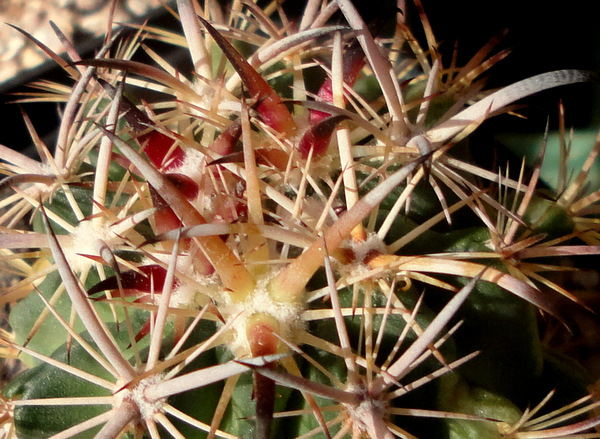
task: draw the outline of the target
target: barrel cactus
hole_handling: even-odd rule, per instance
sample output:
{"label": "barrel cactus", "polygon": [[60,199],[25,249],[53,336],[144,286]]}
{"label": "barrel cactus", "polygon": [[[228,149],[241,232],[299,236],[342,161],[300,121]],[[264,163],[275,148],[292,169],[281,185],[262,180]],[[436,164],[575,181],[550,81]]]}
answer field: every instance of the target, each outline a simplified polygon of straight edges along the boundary
{"label": "barrel cactus", "polygon": [[[260,438],[489,438],[598,437],[598,386],[585,368],[546,342],[549,332],[578,327],[573,315],[592,314],[582,298],[567,288],[573,267],[562,263],[599,254],[598,189],[585,186],[599,147],[597,142],[577,175],[564,175],[564,188],[553,191],[539,182],[543,152],[514,178],[505,167],[485,169],[470,157],[464,141],[483,122],[523,98],[554,87],[593,80],[593,73],[574,70],[548,72],[493,91],[484,91],[485,72],[507,55],[489,43],[462,67],[442,58],[420,1],[414,0],[426,36],[421,46],[399,8],[388,22],[365,23],[349,0],[308,0],[300,18],[290,19],[276,1],[264,7],[235,0],[225,9],[210,1],[179,0],[172,14],[180,19],[182,34],[147,25],[132,25],[108,36],[94,58],[82,59],[65,37],[66,60],[48,50],[72,81],[72,86],[38,82],[33,98],[64,102],[56,145],[45,145],[23,112],[40,160],[34,160],[2,146],[2,270],[11,280],[0,300],[10,306],[9,329],[1,334],[3,357],[18,357],[25,370],[9,380],[0,399],[2,430],[8,437],[31,438],[253,437]],[[189,52],[190,68],[175,67],[149,46],[155,40]]]}

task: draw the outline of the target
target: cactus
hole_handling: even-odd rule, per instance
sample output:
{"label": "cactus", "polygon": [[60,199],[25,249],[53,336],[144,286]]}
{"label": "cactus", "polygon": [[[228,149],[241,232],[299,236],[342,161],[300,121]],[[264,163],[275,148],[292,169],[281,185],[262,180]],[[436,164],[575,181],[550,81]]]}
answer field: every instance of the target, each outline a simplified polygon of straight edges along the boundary
{"label": "cactus", "polygon": [[[480,124],[523,98],[553,87],[594,80],[593,73],[574,70],[549,72],[485,93],[484,73],[508,54],[487,44],[465,66],[445,65],[420,2],[415,0],[427,40],[422,48],[399,10],[392,30],[363,21],[350,0],[308,1],[299,21],[289,20],[276,2],[262,9],[253,3],[233,1],[227,15],[211,1],[203,8],[192,0],[176,1],[183,35],[148,26],[130,26],[130,33],[108,34],[96,57],[83,60],[63,37],[70,61],[48,51],[74,82],[72,87],[40,82],[32,98],[64,102],[56,145],[45,145],[24,113],[40,162],[2,146],[2,271],[15,280],[2,291],[1,303],[11,305],[9,330],[0,334],[4,358],[18,357],[26,369],[2,388],[0,423],[9,438],[219,437],[388,438],[492,438],[599,437],[598,385],[582,366],[543,341],[552,328],[575,325],[573,314],[591,311],[559,274],[571,271],[557,260],[600,253],[597,207],[598,189],[584,187],[600,145],[596,142],[581,170],[554,193],[539,182],[543,148],[535,164],[512,179],[506,169],[486,169],[473,162],[461,144]],[[180,72],[144,43],[155,40],[188,49],[193,68]],[[132,59],[140,50],[150,57],[148,64]]]}

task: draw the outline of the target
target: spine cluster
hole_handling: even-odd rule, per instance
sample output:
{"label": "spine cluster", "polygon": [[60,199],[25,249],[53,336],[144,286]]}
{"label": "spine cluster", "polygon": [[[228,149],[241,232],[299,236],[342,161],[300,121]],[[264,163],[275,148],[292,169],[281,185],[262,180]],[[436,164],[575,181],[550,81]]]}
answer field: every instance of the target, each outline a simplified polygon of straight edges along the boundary
{"label": "spine cluster", "polygon": [[[0,145],[2,164],[0,233],[2,270],[17,280],[0,295],[0,303],[11,304],[10,332],[0,334],[0,355],[18,357],[27,369],[5,386],[0,404],[0,422],[8,437],[31,438],[203,437],[472,438],[596,437],[599,404],[591,376],[542,341],[547,327],[571,322],[571,308],[586,314],[590,308],[554,274],[565,271],[561,259],[600,254],[597,200],[599,189],[584,187],[600,145],[594,145],[581,171],[556,194],[540,190],[540,162],[511,179],[507,169],[484,169],[467,154],[464,140],[485,121],[525,97],[554,87],[593,80],[593,73],[574,70],[550,72],[484,93],[484,73],[508,54],[488,44],[462,68],[442,58],[419,0],[414,2],[428,37],[422,48],[399,10],[389,26],[365,23],[349,0],[308,1],[303,16],[291,20],[275,2],[261,10],[255,3],[234,1],[226,11],[208,1],[178,0],[176,13],[181,23],[182,35],[144,24],[111,36],[93,58],[81,59],[65,37],[68,60],[49,52],[74,82],[72,88],[41,82],[32,98],[64,101],[56,145],[45,145],[23,114],[40,157],[36,161]],[[174,45],[187,51],[194,69],[181,72],[152,48],[154,44]],[[153,62],[136,61],[141,51]]]}

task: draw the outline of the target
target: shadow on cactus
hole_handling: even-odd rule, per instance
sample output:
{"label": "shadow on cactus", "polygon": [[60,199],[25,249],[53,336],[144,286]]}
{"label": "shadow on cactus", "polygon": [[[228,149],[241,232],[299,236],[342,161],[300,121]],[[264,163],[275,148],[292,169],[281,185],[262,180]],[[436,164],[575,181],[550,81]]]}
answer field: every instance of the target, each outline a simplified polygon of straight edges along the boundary
{"label": "shadow on cactus", "polygon": [[[507,170],[479,168],[458,144],[488,118],[506,110],[518,100],[553,87],[594,80],[593,73],[571,70],[546,73],[485,93],[483,74],[507,54],[488,43],[463,67],[445,66],[420,1],[415,1],[427,38],[422,48],[398,11],[391,35],[363,21],[350,1],[308,1],[303,15],[292,21],[276,4],[262,9],[250,2],[233,2],[227,15],[217,6],[202,8],[190,0],[176,2],[183,36],[149,26],[130,26],[131,31],[108,36],[95,58],[82,60],[57,28],[71,61],[47,51],[74,81],[72,88],[40,81],[27,101],[53,100],[65,103],[56,145],[45,145],[24,113],[40,162],[2,146],[2,271],[16,279],[2,294],[2,303],[11,304],[10,333],[2,334],[3,356],[16,355],[28,368],[5,386],[0,406],[2,427],[8,437],[33,438],[197,437],[542,438],[600,437],[597,395],[588,372],[542,342],[547,321],[573,325],[568,309],[589,307],[556,276],[571,269],[551,260],[598,255],[597,187],[584,195],[581,191],[597,153],[597,143],[580,173],[561,194],[539,190],[540,163],[511,180]],[[150,47],[156,41],[187,49],[194,71],[179,71]],[[133,60],[137,51],[145,52],[151,64]],[[344,24],[331,24],[338,10]],[[146,100],[148,90],[160,99]]]}

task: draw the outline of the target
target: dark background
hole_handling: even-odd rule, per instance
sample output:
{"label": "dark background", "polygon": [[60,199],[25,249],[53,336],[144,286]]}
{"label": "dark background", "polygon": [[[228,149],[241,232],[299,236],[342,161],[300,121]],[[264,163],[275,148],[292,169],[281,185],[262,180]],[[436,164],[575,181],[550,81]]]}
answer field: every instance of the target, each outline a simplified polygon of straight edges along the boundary
{"label": "dark background", "polygon": [[[457,42],[459,56],[464,62],[492,37],[508,30],[501,46],[513,48],[512,54],[490,71],[490,86],[504,85],[537,73],[562,68],[575,68],[597,70],[600,63],[600,32],[595,11],[595,2],[576,0],[563,3],[560,7],[549,7],[550,2],[538,0],[515,0],[493,1],[469,0],[421,0],[436,36],[441,43],[439,48],[447,61]],[[555,125],[558,99],[563,100],[567,109],[567,124],[576,127],[600,125],[600,112],[597,105],[598,87],[587,85],[575,85],[545,92],[537,97],[526,99],[528,108],[522,111],[529,119],[525,121],[503,116],[485,125],[483,129],[539,132],[543,131],[547,118]],[[0,143],[20,150],[29,145],[30,141],[17,106],[6,103],[15,99],[6,94],[24,89],[18,83],[0,95]],[[58,121],[56,104],[23,104],[24,108],[33,120],[36,128],[42,136],[52,132]],[[355,3],[367,21],[379,16],[392,16],[396,1],[386,0],[356,0]],[[305,1],[289,0],[283,4],[291,15],[302,10]],[[64,80],[63,72],[56,70],[39,72],[42,77]],[[412,0],[407,0],[409,20],[415,20],[414,7]],[[418,21],[411,27],[416,31],[421,28]]]}

